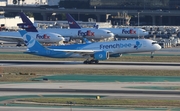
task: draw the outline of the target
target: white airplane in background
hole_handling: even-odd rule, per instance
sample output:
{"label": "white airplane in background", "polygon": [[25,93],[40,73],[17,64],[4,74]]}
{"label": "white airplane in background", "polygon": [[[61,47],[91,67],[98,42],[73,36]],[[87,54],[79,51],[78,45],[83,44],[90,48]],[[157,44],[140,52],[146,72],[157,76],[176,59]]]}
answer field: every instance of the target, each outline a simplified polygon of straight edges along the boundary
{"label": "white airplane in background", "polygon": [[[91,29],[86,28],[82,28],[75,22],[77,21],[72,21],[71,24],[77,24],[78,26],[78,28],[62,29],[57,29],[59,28],[53,29],[43,29],[38,31],[48,31],[61,34],[64,37],[70,37],[72,39],[81,39],[85,38],[89,39],[100,40],[112,38],[114,38],[114,34],[110,31],[105,29],[101,29],[89,28]],[[69,20],[68,16],[67,19]]]}
{"label": "white airplane in background", "polygon": [[[27,44],[27,46],[28,48],[26,53],[35,55],[48,57],[55,58],[86,58],[87,60],[84,61],[85,64],[98,63],[100,59],[101,60],[106,60],[110,58],[108,57],[119,57],[122,55],[120,54],[128,53],[147,52],[151,52],[151,56],[153,57],[153,53],[156,51],[161,49],[161,46],[155,41],[146,39],[128,40],[115,41],[105,42],[100,42],[81,44],[77,44],[65,45],[55,46],[45,47],[40,44],[34,38],[29,35],[23,30],[24,31],[20,31],[20,32]],[[92,58],[91,60],[88,59]]]}
{"label": "white airplane in background", "polygon": [[[97,29],[103,29],[111,31],[115,36],[115,37],[119,38],[122,37],[124,38],[129,37],[133,37],[135,38],[147,36],[149,34],[146,30],[139,28],[99,28],[99,26],[95,24],[94,28]],[[69,27],[72,29],[79,29],[81,28],[76,22],[73,17],[69,14],[66,14],[67,20],[68,18]],[[93,29],[91,28],[83,28],[86,29]]]}
{"label": "white airplane in background", "polygon": [[[23,22],[24,23],[16,24],[20,27],[25,29],[29,34],[29,35],[33,36],[36,40],[42,43],[56,43],[58,44],[64,41],[64,37],[62,35],[55,33],[45,31],[47,32],[40,32],[35,28],[37,27],[34,27],[33,23],[29,20],[25,14],[21,12],[20,15],[21,18]],[[13,42],[17,42],[17,46],[21,46],[21,44],[24,44],[24,41],[22,37],[19,33],[20,32],[14,32],[8,31],[10,32],[5,32],[1,31],[0,34],[0,40]]]}
{"label": "white airplane in background", "polygon": [[94,28],[99,29],[105,29],[110,30],[113,34],[114,32],[115,37],[118,38],[137,38],[144,37],[148,35],[150,35],[148,34],[150,33],[145,30],[141,28],[133,28],[129,27],[121,28],[122,27],[116,28],[99,28],[99,26],[95,24]]}

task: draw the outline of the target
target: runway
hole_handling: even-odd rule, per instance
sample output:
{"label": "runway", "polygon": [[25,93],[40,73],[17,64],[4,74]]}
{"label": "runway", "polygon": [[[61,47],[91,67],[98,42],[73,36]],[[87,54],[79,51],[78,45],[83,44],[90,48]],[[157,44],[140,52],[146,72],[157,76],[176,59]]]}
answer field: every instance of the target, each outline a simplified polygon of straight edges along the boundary
{"label": "runway", "polygon": [[[105,108],[101,109],[97,108],[76,108],[70,107],[66,108],[68,107],[64,108],[65,107],[59,108],[49,108],[45,107],[45,108],[42,107],[38,108],[28,107],[24,108],[20,107],[10,107],[4,106],[6,107],[0,107],[1,110],[6,111],[13,111],[11,110],[16,111],[134,111],[136,110],[128,109],[122,109],[124,108],[120,109],[111,109]],[[140,110],[143,111],[155,111],[153,110]],[[163,110],[157,110],[160,111],[165,111]],[[137,109],[136,111],[138,111]]]}
{"label": "runway", "polygon": [[105,61],[100,61],[100,63],[98,64],[83,64],[83,61],[48,61],[30,60],[0,60],[0,63],[1,67],[36,67],[43,68],[41,67],[48,68],[81,68],[83,67],[85,69],[140,69],[157,70],[180,70],[179,65],[180,67],[180,63],[176,63],[162,62],[123,62]]}
{"label": "runway", "polygon": [[[16,99],[26,96],[28,97],[34,95],[41,97],[47,96],[47,95],[55,97],[59,95],[67,97],[68,96],[72,97],[81,96],[94,96],[94,99],[97,95],[101,97],[101,98],[112,99],[135,99],[156,100],[179,100],[180,98],[179,93],[180,95],[180,91],[174,91],[164,90],[166,91],[159,90],[155,91],[151,90],[144,90],[127,88],[125,87],[132,86],[143,86],[147,85],[147,86],[151,85],[162,86],[179,86],[180,84],[179,82],[153,82],[145,83],[123,82],[102,83],[76,82],[62,82],[58,83],[15,83],[17,84],[10,83],[4,84],[0,84],[0,99],[1,100],[1,98],[8,97],[8,100],[0,101],[0,103],[0,104],[4,104],[5,103],[10,104],[12,100],[15,104],[20,104],[23,106],[19,106],[19,105],[15,107],[11,106],[0,106],[0,108],[4,111],[16,111],[42,111],[40,110],[47,111],[59,111],[57,110],[65,111],[69,111],[70,109],[69,107],[61,106],[52,106],[50,107],[46,106],[45,109],[42,105],[42,103],[36,106],[31,106],[30,104],[34,104],[32,103],[25,103],[18,101],[16,103]],[[139,111],[139,110],[134,109],[130,108],[123,109],[125,108],[114,108],[108,107],[110,108],[102,107],[83,107],[81,108],[72,106],[73,110],[76,111],[85,111],[83,110],[90,111],[117,111],[115,110],[122,111]],[[145,110],[140,110],[142,111],[152,111],[148,109],[149,110],[143,109]],[[29,104],[28,106],[25,107],[26,104]],[[174,92],[172,93],[167,93],[168,92]],[[4,88],[4,91],[1,90]],[[159,108],[156,108],[160,111],[162,111],[158,109]],[[165,93],[161,93],[161,92],[165,92]],[[9,89],[11,90],[6,90]],[[132,93],[127,93],[130,92]],[[150,93],[145,93],[148,92]],[[151,110],[154,111],[156,110]]]}

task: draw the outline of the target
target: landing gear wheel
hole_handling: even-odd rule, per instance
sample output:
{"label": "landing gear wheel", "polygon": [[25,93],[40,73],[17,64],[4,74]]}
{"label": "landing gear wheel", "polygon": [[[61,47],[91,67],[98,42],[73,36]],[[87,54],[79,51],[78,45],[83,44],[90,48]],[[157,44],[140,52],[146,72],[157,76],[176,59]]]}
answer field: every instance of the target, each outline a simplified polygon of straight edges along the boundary
{"label": "landing gear wheel", "polygon": [[154,52],[151,52],[151,58],[154,58]]}
{"label": "landing gear wheel", "polygon": [[97,60],[92,60],[94,59],[90,60],[91,61],[87,60],[82,63],[87,64],[92,64],[93,63],[98,64],[100,62]]}
{"label": "landing gear wheel", "polygon": [[95,60],[95,64],[98,64],[100,62],[97,60]]}
{"label": "landing gear wheel", "polygon": [[88,61],[85,61],[82,63],[87,64],[88,64]]}

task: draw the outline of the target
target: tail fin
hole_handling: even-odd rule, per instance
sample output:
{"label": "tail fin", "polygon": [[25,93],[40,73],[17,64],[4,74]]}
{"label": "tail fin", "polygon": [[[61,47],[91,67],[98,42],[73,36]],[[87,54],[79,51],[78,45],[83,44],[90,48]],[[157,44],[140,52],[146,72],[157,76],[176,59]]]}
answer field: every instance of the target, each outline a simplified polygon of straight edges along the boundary
{"label": "tail fin", "polygon": [[31,52],[35,52],[41,54],[41,52],[43,52],[47,50],[44,46],[43,46],[37,41],[32,37],[29,35],[27,34],[23,36],[23,40],[24,40],[27,46],[29,51]]}
{"label": "tail fin", "polygon": [[82,29],[81,28],[79,25],[70,14],[66,14],[66,15],[68,22],[70,28]]}
{"label": "tail fin", "polygon": [[23,30],[19,30],[20,35],[23,37],[27,32],[28,31]]}
{"label": "tail fin", "polygon": [[99,25],[98,24],[94,24],[93,28],[98,29],[99,29]]}
{"label": "tail fin", "polygon": [[20,23],[16,25],[24,29],[28,32],[38,32],[36,28],[27,16],[22,12],[19,13],[19,14],[23,22],[24,23]]}

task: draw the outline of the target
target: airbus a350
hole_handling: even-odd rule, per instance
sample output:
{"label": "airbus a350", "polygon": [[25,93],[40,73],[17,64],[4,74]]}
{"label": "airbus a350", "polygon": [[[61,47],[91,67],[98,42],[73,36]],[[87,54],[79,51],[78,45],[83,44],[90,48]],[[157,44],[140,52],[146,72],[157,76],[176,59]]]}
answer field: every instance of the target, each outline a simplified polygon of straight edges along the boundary
{"label": "airbus a350", "polygon": [[20,31],[20,32],[27,44],[27,46],[28,48],[26,53],[35,55],[48,57],[57,58],[85,58],[87,59],[83,62],[86,64],[97,63],[101,60],[106,60],[110,58],[111,57],[119,57],[122,55],[120,54],[128,53],[147,52],[151,52],[151,56],[153,57],[154,52],[161,49],[161,46],[155,41],[146,39],[128,40],[115,41],[103,42],[99,42],[82,44],[78,44],[66,45],[56,46],[44,47],[30,35],[23,31]]}

